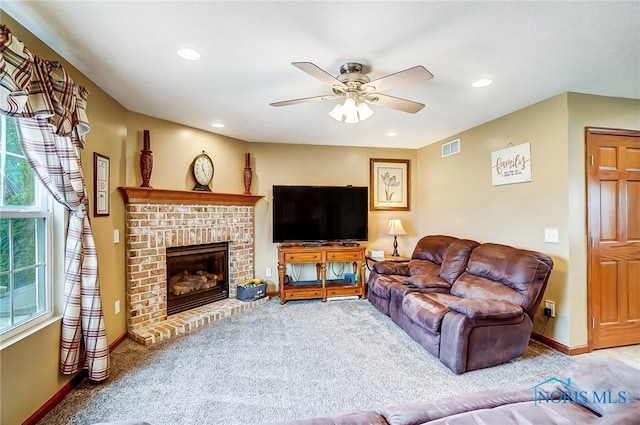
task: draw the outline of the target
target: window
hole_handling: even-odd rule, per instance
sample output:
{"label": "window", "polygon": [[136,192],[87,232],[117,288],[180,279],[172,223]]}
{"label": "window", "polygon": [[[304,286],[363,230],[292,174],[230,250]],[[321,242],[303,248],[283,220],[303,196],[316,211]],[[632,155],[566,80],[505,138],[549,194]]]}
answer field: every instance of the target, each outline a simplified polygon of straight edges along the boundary
{"label": "window", "polygon": [[15,121],[11,118],[0,115],[0,315],[0,336],[7,337],[17,334],[38,320],[51,316],[52,307],[51,296],[51,283],[50,251],[52,219],[51,204],[48,194],[34,174],[23,154],[19,143]]}

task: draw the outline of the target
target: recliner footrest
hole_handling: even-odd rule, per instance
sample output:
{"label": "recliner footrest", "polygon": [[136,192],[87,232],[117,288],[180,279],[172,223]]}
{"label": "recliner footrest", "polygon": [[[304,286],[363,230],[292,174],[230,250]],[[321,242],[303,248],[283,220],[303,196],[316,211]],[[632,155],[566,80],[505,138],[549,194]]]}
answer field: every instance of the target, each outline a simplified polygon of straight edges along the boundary
{"label": "recliner footrest", "polygon": [[402,310],[406,317],[433,334],[440,334],[440,326],[445,314],[449,311],[445,306],[430,298],[429,294],[415,293],[410,293],[405,296],[402,302]]}

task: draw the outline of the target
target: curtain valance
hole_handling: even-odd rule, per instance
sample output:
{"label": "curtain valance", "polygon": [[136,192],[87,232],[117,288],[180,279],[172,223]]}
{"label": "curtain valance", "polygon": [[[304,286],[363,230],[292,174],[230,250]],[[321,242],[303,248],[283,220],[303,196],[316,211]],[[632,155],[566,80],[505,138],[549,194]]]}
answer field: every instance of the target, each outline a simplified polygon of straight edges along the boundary
{"label": "curtain valance", "polygon": [[84,148],[84,135],[90,131],[90,127],[86,111],[88,92],[85,87],[75,84],[59,62],[40,59],[29,51],[20,40],[13,36],[3,23],[0,27],[0,112],[13,117],[34,118],[41,118],[51,125],[56,135],[69,137]]}

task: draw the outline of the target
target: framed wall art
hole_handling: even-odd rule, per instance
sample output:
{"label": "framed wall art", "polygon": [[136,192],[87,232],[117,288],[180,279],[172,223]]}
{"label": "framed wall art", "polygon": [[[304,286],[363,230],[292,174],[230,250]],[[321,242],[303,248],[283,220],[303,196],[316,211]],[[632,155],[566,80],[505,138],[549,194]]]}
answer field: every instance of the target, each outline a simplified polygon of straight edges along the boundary
{"label": "framed wall art", "polygon": [[94,151],[94,216],[109,216],[110,212],[110,158]]}
{"label": "framed wall art", "polygon": [[370,158],[370,210],[406,211],[410,210],[410,160],[398,159],[388,159]]}

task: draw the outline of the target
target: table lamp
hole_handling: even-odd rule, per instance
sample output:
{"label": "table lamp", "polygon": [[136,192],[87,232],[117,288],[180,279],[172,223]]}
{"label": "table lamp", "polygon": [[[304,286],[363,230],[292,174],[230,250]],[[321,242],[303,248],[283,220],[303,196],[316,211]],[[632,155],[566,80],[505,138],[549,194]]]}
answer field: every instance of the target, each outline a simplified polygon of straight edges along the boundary
{"label": "table lamp", "polygon": [[406,233],[401,220],[396,218],[396,219],[391,218],[388,223],[387,234],[394,236],[394,240],[393,247],[394,248],[392,256],[396,257],[400,255],[397,250],[398,243],[397,245],[397,235],[405,235]]}

